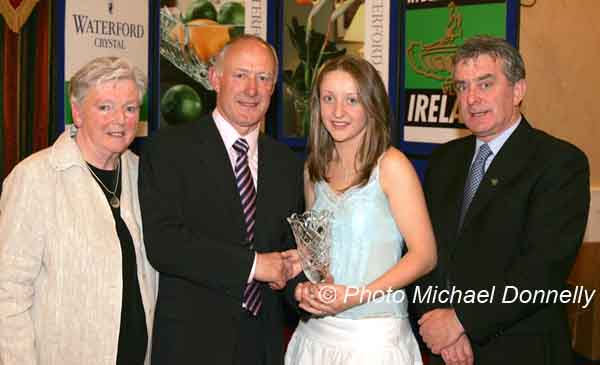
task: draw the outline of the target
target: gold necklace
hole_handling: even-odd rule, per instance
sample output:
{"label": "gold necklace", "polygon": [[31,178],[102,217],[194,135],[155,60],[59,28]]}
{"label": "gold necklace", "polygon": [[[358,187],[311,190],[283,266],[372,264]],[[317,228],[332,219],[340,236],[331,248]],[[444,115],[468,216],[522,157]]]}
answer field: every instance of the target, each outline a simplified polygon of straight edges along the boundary
{"label": "gold necklace", "polygon": [[109,202],[110,206],[115,209],[120,207],[120,201],[116,194],[118,188],[120,177],[120,157],[117,164],[117,173],[115,186],[114,191],[109,190],[101,180],[97,176],[90,167],[89,164],[86,163],[87,168],[96,180],[101,186],[104,189],[111,195]]}

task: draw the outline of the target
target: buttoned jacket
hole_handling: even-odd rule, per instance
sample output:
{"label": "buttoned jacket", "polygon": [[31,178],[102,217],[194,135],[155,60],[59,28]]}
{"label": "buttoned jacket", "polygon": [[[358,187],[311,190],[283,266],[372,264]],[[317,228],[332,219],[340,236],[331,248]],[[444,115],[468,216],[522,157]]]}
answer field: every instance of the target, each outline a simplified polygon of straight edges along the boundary
{"label": "buttoned jacket", "polygon": [[[522,294],[536,290],[546,292],[563,290],[583,237],[589,209],[589,166],[586,156],[576,147],[532,127],[523,116],[519,125],[505,143],[488,168],[459,228],[459,219],[464,188],[476,145],[475,136],[457,139],[439,147],[432,155],[426,175],[424,189],[438,245],[438,267],[422,281],[423,287],[455,289],[464,293],[470,290],[475,293],[495,293],[492,299],[456,300],[452,305],[472,344],[476,363],[488,365],[499,364],[524,365],[536,364],[567,365],[572,363],[567,319],[563,305],[559,302],[547,302],[527,300],[503,301],[506,288],[516,288]],[[449,305],[440,303],[425,303],[423,310]]]}

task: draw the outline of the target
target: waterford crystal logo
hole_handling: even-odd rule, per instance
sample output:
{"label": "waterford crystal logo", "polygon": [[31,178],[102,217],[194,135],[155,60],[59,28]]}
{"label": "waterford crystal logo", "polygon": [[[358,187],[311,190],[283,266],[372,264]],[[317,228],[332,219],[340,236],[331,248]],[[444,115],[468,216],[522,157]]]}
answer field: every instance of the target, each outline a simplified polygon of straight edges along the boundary
{"label": "waterford crystal logo", "polygon": [[111,16],[113,13],[113,9],[114,5],[113,4],[113,0],[109,0],[108,3],[108,11]]}

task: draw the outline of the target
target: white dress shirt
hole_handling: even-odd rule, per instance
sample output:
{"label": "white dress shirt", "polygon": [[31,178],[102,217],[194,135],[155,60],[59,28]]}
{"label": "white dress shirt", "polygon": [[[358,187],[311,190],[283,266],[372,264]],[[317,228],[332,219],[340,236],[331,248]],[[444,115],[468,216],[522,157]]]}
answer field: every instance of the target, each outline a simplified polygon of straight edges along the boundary
{"label": "white dress shirt", "polygon": [[[484,171],[487,171],[493,160],[500,150],[504,144],[512,134],[517,127],[520,123],[522,118],[520,116],[516,123],[501,133],[496,137],[492,140],[487,143],[492,153],[485,162]],[[479,139],[476,139],[476,147],[471,164],[472,164],[480,148],[485,142]]]}

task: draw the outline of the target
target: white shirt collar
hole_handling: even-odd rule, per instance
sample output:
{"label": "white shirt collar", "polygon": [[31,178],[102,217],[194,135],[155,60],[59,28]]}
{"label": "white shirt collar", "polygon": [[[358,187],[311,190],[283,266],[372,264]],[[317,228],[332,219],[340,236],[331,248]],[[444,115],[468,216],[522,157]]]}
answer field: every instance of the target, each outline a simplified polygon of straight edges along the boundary
{"label": "white shirt collar", "polygon": [[232,147],[236,140],[243,137],[247,142],[249,146],[248,157],[251,159],[256,158],[257,154],[257,148],[259,132],[259,127],[256,128],[245,136],[241,136],[238,132],[220,113],[216,107],[212,114],[216,126],[221,136],[227,151],[231,151]]}
{"label": "white shirt collar", "polygon": [[[504,144],[512,134],[521,122],[522,118],[523,117],[519,116],[518,120],[510,127],[501,133],[492,140],[487,143],[491,150],[494,156],[496,156]],[[479,149],[485,142],[479,139],[476,139],[476,145],[475,156]]]}

